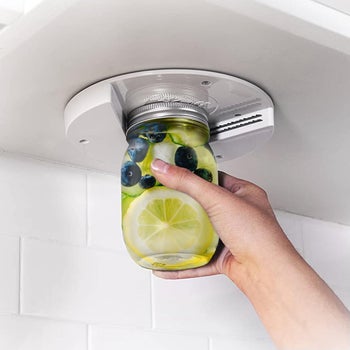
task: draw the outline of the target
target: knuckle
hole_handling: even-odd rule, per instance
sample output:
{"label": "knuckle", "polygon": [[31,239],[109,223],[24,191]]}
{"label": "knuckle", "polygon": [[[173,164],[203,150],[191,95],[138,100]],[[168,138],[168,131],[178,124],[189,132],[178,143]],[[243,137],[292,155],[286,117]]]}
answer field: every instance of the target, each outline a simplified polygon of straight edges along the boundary
{"label": "knuckle", "polygon": [[261,195],[259,196],[263,197],[267,199],[268,198],[268,194],[263,188],[259,187],[257,187],[257,192]]}
{"label": "knuckle", "polygon": [[251,192],[253,192],[259,194],[263,196],[267,196],[267,195],[266,191],[262,188],[258,186],[257,185],[252,183],[248,183],[247,186]]}
{"label": "knuckle", "polygon": [[244,191],[246,195],[255,197],[256,198],[261,200],[268,201],[268,193],[262,188],[252,183],[247,183],[244,187],[245,191]]}

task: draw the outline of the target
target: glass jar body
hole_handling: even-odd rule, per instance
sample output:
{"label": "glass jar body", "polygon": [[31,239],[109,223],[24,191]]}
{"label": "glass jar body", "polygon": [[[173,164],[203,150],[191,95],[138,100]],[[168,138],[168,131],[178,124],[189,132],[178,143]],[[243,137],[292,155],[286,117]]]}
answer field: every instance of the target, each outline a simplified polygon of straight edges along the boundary
{"label": "glass jar body", "polygon": [[179,270],[198,267],[208,263],[217,249],[218,238],[206,213],[199,203],[186,194],[165,187],[156,180],[151,171],[151,161],[156,158],[188,169],[208,181],[217,184],[218,180],[217,167],[215,159],[208,143],[209,137],[209,130],[207,126],[199,122],[178,116],[155,120],[151,120],[135,126],[127,133],[128,148],[125,154],[121,170],[122,206],[122,218],[123,238],[129,253],[135,262],[146,268],[158,270]]}

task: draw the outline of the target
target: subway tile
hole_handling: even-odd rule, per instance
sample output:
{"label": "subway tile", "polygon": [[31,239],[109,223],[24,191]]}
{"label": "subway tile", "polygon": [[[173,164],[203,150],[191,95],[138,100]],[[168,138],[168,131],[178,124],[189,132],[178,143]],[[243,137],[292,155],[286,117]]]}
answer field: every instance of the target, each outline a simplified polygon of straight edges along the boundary
{"label": "subway tile", "polygon": [[153,300],[154,324],[156,329],[203,332],[207,334],[217,334],[244,335],[256,337],[266,336],[266,333],[252,306],[248,300],[229,279],[222,275],[220,276],[202,277],[197,279],[175,280],[164,280],[153,276]]}
{"label": "subway tile", "polygon": [[179,350],[177,349],[186,350],[199,349],[204,350],[208,350],[208,340],[206,336],[196,336],[163,332],[135,330],[123,330],[111,327],[106,327],[92,326],[89,328],[90,350],[113,350],[117,349],[130,350],[148,349],[157,350]]}
{"label": "subway tile", "polygon": [[298,215],[293,214],[277,210],[275,210],[275,214],[278,221],[283,230],[293,245],[302,256],[303,254],[303,244],[302,229],[302,225],[303,217]]}
{"label": "subway tile", "polygon": [[122,238],[121,225],[120,187],[120,179],[116,176],[91,173],[88,176],[88,238],[89,245],[109,249],[120,251],[125,251],[126,249]]}
{"label": "subway tile", "polygon": [[140,268],[124,253],[117,253],[45,242],[33,239],[24,239],[23,245],[22,310],[24,314],[59,319],[63,319],[121,325],[149,327],[151,322],[150,301],[150,272]]}
{"label": "subway tile", "polygon": [[211,346],[210,350],[230,350],[234,349],[245,350],[276,350],[276,348],[272,341],[268,338],[257,338],[251,337],[244,339],[239,338],[235,337],[213,337],[211,340]]}
{"label": "subway tile", "polygon": [[80,171],[71,168],[23,158],[6,156],[1,155],[0,160],[0,209],[1,215],[0,232],[14,235],[31,236],[68,242],[76,244],[86,244],[86,175]]}
{"label": "subway tile", "polygon": [[346,290],[350,290],[350,227],[314,219],[304,218],[303,223],[304,257],[308,262],[326,282],[332,285],[337,286]]}
{"label": "subway tile", "polygon": [[64,349],[69,350],[87,350],[87,326],[83,324],[52,321],[50,320],[19,316],[0,316],[0,349],[13,350],[60,350]]}
{"label": "subway tile", "polygon": [[0,236],[0,313],[18,313],[19,295],[19,238],[14,237]]}

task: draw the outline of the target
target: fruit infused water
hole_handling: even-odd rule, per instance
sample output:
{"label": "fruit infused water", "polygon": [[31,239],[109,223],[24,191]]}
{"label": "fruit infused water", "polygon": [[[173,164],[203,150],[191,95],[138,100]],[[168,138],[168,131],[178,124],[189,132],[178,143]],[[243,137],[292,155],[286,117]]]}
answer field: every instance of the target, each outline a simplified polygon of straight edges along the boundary
{"label": "fruit infused water", "polygon": [[122,206],[122,224],[124,240],[130,255],[137,263],[143,267],[156,270],[179,270],[198,267],[207,264],[215,252],[218,242],[218,238],[206,213],[199,203],[186,194],[166,187],[159,183],[153,175],[151,169],[151,163],[153,159],[158,158],[170,163],[187,169],[209,182],[218,184],[217,164],[208,143],[209,135],[208,125],[203,120],[196,118],[192,119],[187,116],[179,115],[147,120],[130,127],[127,132],[128,148],[124,157],[121,170]]}

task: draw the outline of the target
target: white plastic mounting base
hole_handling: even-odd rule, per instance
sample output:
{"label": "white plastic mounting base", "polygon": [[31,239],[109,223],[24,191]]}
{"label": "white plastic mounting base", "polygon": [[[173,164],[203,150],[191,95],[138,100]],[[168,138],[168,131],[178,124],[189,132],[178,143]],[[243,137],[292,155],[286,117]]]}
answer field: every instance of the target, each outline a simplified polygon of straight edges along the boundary
{"label": "white plastic mounting base", "polygon": [[218,161],[225,161],[233,159],[251,151],[262,145],[272,136],[274,125],[273,101],[263,90],[248,82],[238,78],[224,74],[208,71],[184,69],[167,69],[136,72],[117,76],[97,83],[85,89],[72,98],[66,106],[64,114],[66,133],[69,139],[84,149],[84,155],[91,157],[103,164],[115,164],[117,168],[127,145],[125,138],[125,129],[128,113],[134,109],[143,105],[156,102],[181,102],[193,104],[206,110],[211,133],[210,144]]}

